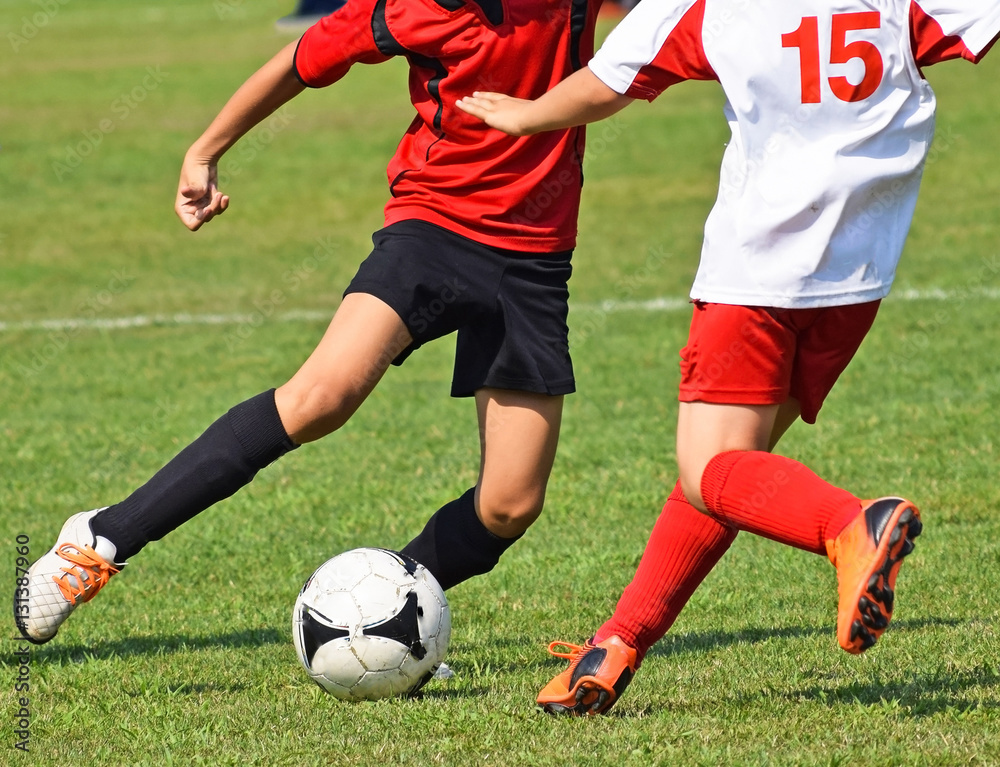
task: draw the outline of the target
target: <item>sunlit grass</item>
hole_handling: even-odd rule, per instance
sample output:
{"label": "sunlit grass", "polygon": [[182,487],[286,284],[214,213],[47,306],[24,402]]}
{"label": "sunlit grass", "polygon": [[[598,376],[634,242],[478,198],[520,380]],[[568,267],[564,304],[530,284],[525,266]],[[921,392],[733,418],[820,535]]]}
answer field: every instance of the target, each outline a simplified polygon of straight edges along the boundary
{"label": "sunlit grass", "polygon": [[[673,443],[678,351],[688,330],[686,310],[612,309],[602,302],[684,297],[696,264],[703,218],[712,204],[725,133],[716,86],[684,84],[652,105],[631,106],[611,129],[592,128],[571,319],[579,392],[570,396],[546,513],[493,573],[452,589],[454,680],[433,683],[420,700],[346,706],[321,693],[298,668],[290,638],[290,609],[302,581],[326,557],[357,545],[404,545],[434,509],[475,482],[479,448],[471,402],[450,400],[451,341],[434,342],[390,374],[348,427],[266,469],[250,487],[148,548],[46,646],[31,652],[31,755],[19,755],[6,728],[0,763],[177,765],[434,764],[451,765],[996,764],[1000,698],[997,575],[1000,559],[996,437],[1000,424],[997,285],[996,61],[977,70],[963,64],[930,71],[941,94],[940,148],[930,166],[896,296],[885,303],[875,328],[812,428],[795,427],[781,448],[860,496],[905,493],[923,508],[926,530],[902,572],[895,625],[866,657],[848,657],[835,647],[835,573],[825,560],[743,534],[647,661],[611,717],[565,722],[535,714],[534,694],[562,665],[544,652],[550,639],[581,640],[607,617],[630,576],[676,471]],[[15,535],[29,535],[34,556],[42,553],[69,512],[118,501],[234,403],[285,380],[319,340],[324,321],[281,319],[285,311],[331,313],[381,221],[386,163],[411,116],[402,62],[356,69],[342,84],[295,100],[281,129],[261,134],[228,177],[233,206],[226,216],[192,236],[172,216],[181,154],[233,89],[287,39],[272,31],[284,4],[176,2],[162,7],[97,0],[63,4],[29,42],[1,58],[0,322],[186,314],[261,315],[258,322],[103,330],[9,329],[0,333],[1,532],[13,578]],[[9,2],[0,32],[5,45],[40,4]],[[151,67],[167,74],[125,114],[114,102],[142,85]],[[113,126],[75,167],[59,171],[106,120]]]}

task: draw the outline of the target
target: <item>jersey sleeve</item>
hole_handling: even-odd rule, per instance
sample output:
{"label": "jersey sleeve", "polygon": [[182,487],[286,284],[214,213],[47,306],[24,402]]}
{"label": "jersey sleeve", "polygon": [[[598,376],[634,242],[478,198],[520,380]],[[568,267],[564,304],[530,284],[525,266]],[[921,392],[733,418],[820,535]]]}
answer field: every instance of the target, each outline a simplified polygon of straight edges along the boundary
{"label": "jersey sleeve", "polygon": [[920,67],[959,57],[975,62],[981,60],[1000,34],[1000,0],[913,0],[910,9],[910,29],[914,56]]}
{"label": "jersey sleeve", "polygon": [[620,94],[651,101],[671,85],[688,79],[713,80],[717,77],[706,56],[702,34],[706,0],[648,0],[639,3],[611,33],[589,64],[591,71],[610,88]]}
{"label": "jersey sleeve", "polygon": [[373,19],[379,3],[372,0],[348,0],[344,5],[333,13],[321,19],[306,31],[299,42],[295,53],[294,64],[297,76],[308,87],[318,88],[327,86],[342,78],[354,63],[374,64],[388,60],[392,55],[382,51],[375,37]]}

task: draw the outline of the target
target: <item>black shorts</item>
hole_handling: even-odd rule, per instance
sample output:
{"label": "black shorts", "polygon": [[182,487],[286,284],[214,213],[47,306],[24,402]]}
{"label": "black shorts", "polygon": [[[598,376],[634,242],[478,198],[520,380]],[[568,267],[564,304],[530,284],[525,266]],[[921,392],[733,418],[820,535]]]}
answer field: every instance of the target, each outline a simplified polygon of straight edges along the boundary
{"label": "black shorts", "polygon": [[456,397],[472,396],[478,388],[491,387],[557,395],[574,392],[575,384],[568,343],[568,282],[571,272],[571,251],[541,254],[507,250],[486,246],[431,223],[413,219],[394,223],[373,234],[374,250],[361,266],[344,294],[363,293],[375,296],[397,311],[415,341],[392,362],[398,365],[423,344],[457,330],[456,355],[451,394]]}

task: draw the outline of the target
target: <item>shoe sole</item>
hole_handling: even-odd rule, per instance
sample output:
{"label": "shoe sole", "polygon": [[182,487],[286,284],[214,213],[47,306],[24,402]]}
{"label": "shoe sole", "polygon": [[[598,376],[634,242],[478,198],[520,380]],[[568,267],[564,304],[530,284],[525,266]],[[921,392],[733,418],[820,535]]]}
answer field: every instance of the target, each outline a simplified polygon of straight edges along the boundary
{"label": "shoe sole", "polygon": [[[594,646],[587,643],[581,648],[582,654],[575,657],[569,669],[552,680],[539,694],[536,700],[539,708],[549,714],[565,716],[591,716],[603,713],[612,707],[630,683],[634,676],[635,650],[627,647],[616,636]],[[555,646],[564,643],[554,643],[549,647],[552,654],[565,658],[574,656],[552,651]],[[616,665],[620,668],[612,684],[610,677]]]}
{"label": "shoe sole", "polygon": [[575,703],[571,706],[553,701],[541,704],[541,709],[546,712],[558,716],[590,716],[601,713],[610,708],[615,699],[605,688],[589,680],[582,680],[576,685]]}
{"label": "shoe sole", "polygon": [[24,622],[27,619],[19,613],[19,605],[18,592],[15,588],[13,603],[13,614],[15,625],[21,637],[32,644],[38,645],[43,644],[49,640],[37,640],[31,637],[27,632]]}
{"label": "shoe sole", "polygon": [[845,650],[854,654],[860,654],[872,647],[888,626],[894,607],[894,578],[903,559],[914,551],[914,539],[922,533],[922,524],[918,511],[907,503],[901,511],[894,511],[895,521],[891,517],[878,545],[869,573],[854,601],[856,617],[851,623],[847,645],[842,645]]}
{"label": "shoe sole", "polygon": [[609,688],[606,683],[593,676],[584,676],[577,680],[573,697],[574,701],[572,705],[557,701],[537,701],[540,708],[550,714],[568,716],[590,716],[604,713],[615,704],[634,677],[634,671],[629,667],[625,667],[619,676],[613,687]]}
{"label": "shoe sole", "polygon": [[547,713],[559,716],[571,716],[580,717],[600,714],[610,708],[617,698],[601,685],[587,680],[582,680],[576,685],[575,702],[572,706],[557,702],[548,702],[540,704],[540,708]]}
{"label": "shoe sole", "polygon": [[47,637],[43,638],[35,638],[28,633],[26,623],[28,616],[22,615],[18,608],[25,603],[19,600],[19,588],[15,588],[13,600],[13,613],[15,624],[22,638],[34,645],[43,645],[50,641],[56,634],[58,630]]}
{"label": "shoe sole", "polygon": [[[19,606],[26,603],[19,600],[20,587],[16,587],[14,592],[13,605],[13,612],[16,626],[21,636],[27,641],[35,645],[43,645],[50,641],[58,631],[58,627],[51,635],[39,638],[31,635],[28,631],[27,623],[30,619],[30,615],[23,615],[19,613]],[[28,581],[27,589],[30,598],[31,593],[36,590],[33,584],[35,570],[41,560],[51,554],[51,550],[31,564],[25,577]]]}

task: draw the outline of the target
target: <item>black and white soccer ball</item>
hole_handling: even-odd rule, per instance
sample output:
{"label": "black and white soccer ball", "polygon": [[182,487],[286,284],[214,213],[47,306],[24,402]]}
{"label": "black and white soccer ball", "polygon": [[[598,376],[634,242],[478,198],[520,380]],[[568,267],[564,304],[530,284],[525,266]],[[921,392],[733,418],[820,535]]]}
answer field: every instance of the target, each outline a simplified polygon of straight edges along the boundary
{"label": "black and white soccer ball", "polygon": [[310,677],[331,695],[344,700],[359,701],[414,694],[432,677],[445,657],[450,637],[450,612],[443,590],[430,572],[415,561],[396,552],[374,548],[359,548],[340,554],[321,565],[305,583],[294,605],[292,620],[293,638],[298,657]]}

